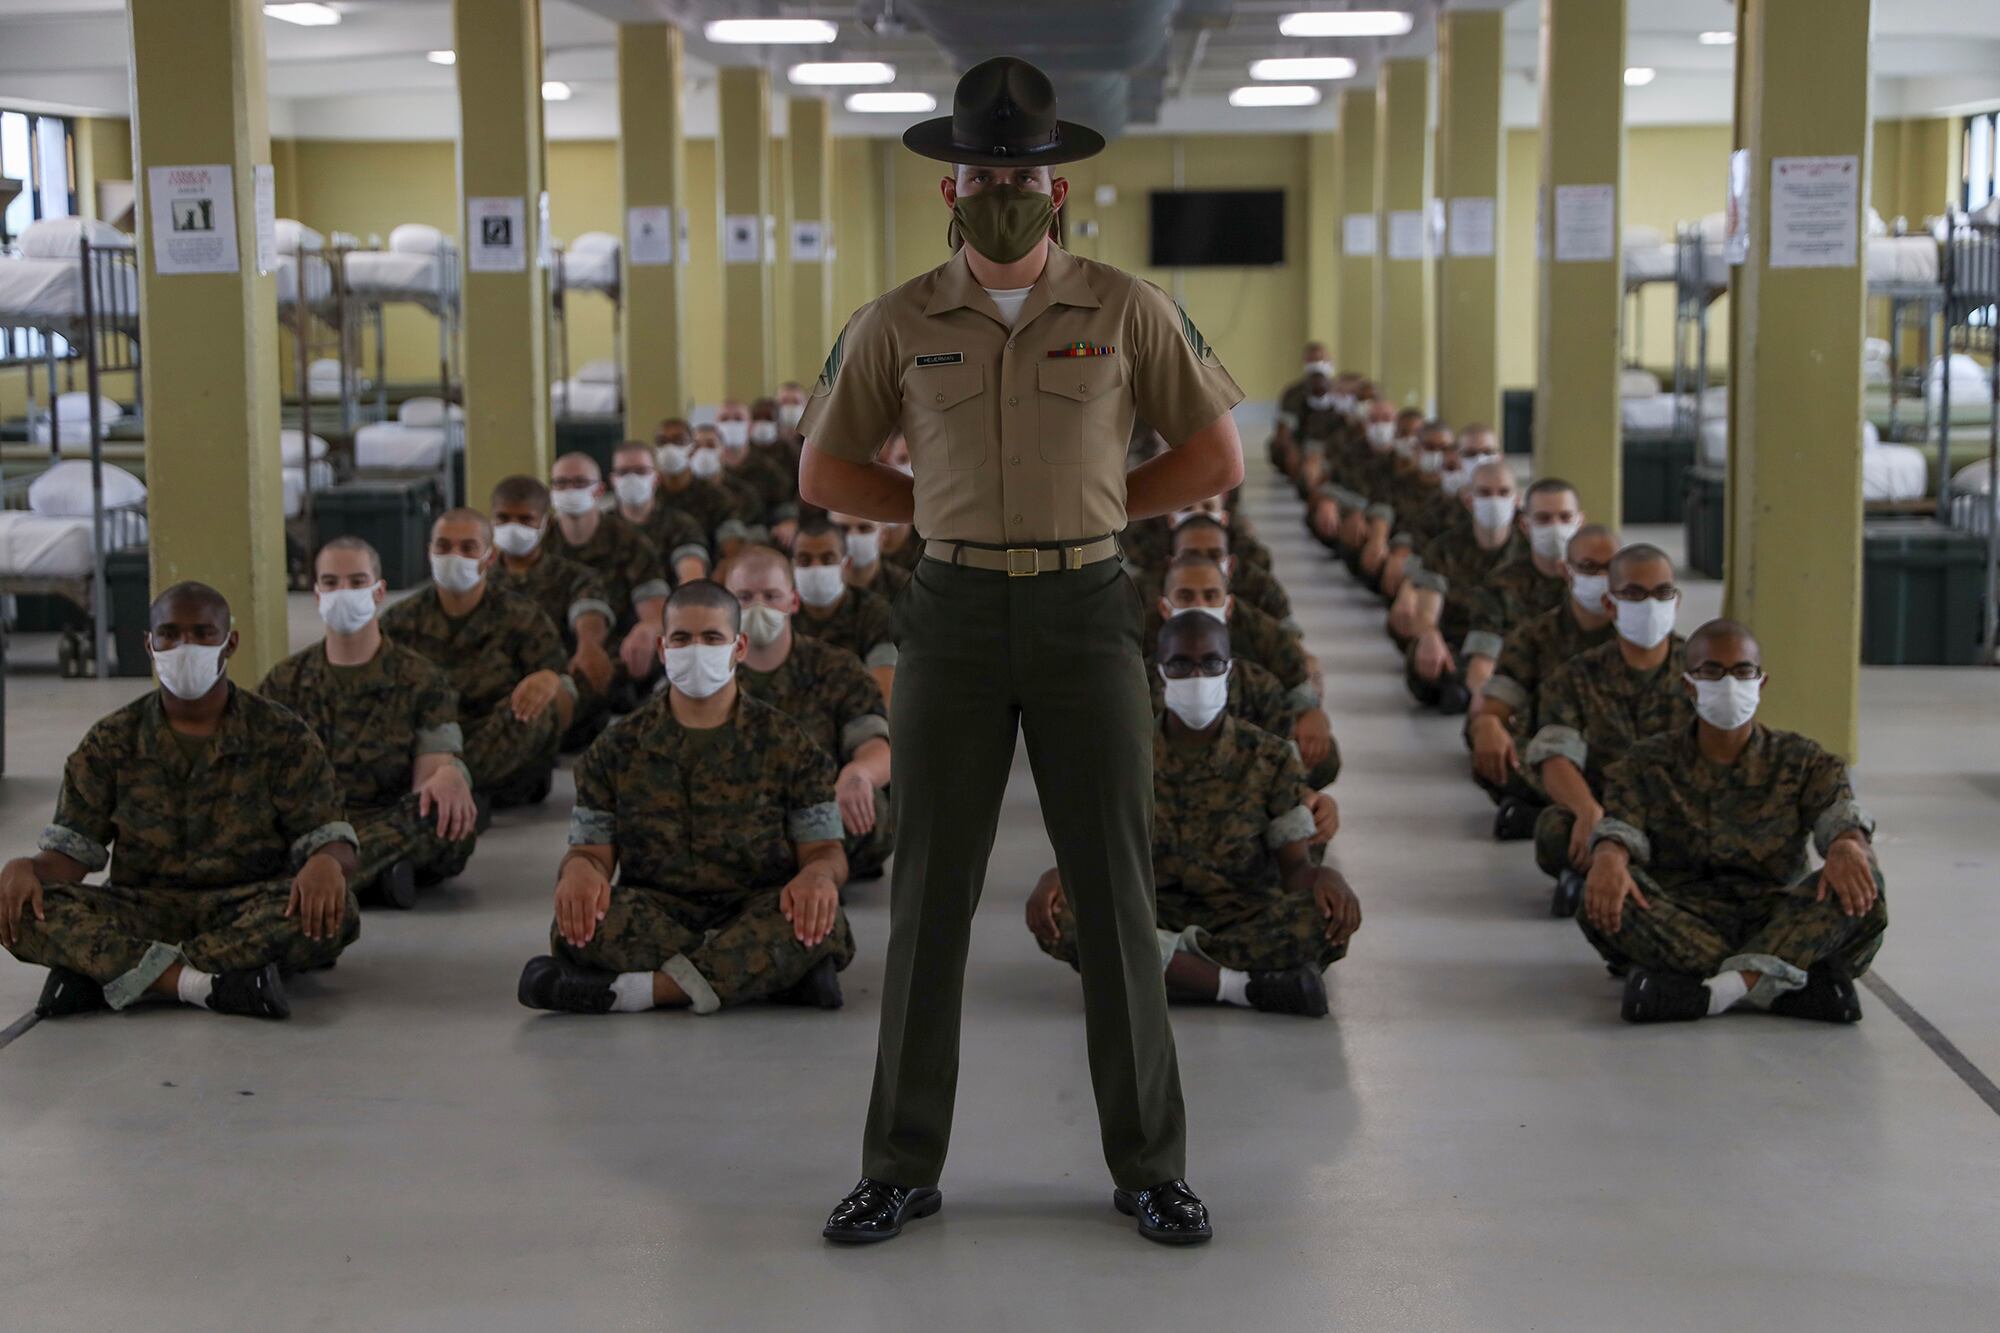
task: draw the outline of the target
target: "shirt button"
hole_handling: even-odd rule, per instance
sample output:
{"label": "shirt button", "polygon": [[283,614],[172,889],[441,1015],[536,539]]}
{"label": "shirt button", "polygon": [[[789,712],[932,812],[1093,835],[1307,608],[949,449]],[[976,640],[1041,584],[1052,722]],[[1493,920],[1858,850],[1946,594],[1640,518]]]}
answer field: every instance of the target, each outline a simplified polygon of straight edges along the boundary
{"label": "shirt button", "polygon": [[1021,524],[1023,520],[1020,514],[1013,515],[1013,523],[1017,525]]}
{"label": "shirt button", "polygon": [[1079,394],[1087,394],[1088,390],[1088,386],[1085,384],[1079,384]]}
{"label": "shirt button", "polygon": [[1019,465],[1021,461],[1020,455],[1013,455],[1010,462],[1014,465]]}
{"label": "shirt button", "polygon": [[1016,343],[1015,339],[1010,338],[1007,344],[1008,349],[1012,349],[1015,347]]}
{"label": "shirt button", "polygon": [[935,394],[935,401],[941,403],[945,401],[945,396],[942,392]]}
{"label": "shirt button", "polygon": [[1010,396],[1007,401],[1010,407],[1018,406],[1018,397]]}

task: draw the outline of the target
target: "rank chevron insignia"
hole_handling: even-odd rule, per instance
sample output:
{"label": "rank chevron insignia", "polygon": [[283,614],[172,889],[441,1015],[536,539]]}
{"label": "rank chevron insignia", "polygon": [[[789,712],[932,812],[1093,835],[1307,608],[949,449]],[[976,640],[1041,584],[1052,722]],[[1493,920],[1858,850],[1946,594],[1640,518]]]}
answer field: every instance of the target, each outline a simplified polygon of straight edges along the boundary
{"label": "rank chevron insignia", "polygon": [[1190,347],[1204,364],[1216,364],[1216,358],[1212,349],[1183,307],[1176,303],[1176,310],[1180,317],[1184,336]]}
{"label": "rank chevron insignia", "polygon": [[824,364],[819,378],[822,385],[830,389],[837,378],[842,362],[845,333],[844,328],[833,345]]}

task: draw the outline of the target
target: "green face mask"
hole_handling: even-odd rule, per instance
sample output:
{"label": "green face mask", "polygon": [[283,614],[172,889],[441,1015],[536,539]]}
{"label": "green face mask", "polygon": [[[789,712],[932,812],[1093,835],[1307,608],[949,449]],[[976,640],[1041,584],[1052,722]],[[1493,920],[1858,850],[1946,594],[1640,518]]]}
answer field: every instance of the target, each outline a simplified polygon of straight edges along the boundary
{"label": "green face mask", "polygon": [[973,194],[960,193],[954,206],[951,236],[954,250],[961,239],[985,258],[997,264],[1010,264],[1026,256],[1044,236],[1049,234],[1055,212],[1051,195],[1010,185],[998,185]]}

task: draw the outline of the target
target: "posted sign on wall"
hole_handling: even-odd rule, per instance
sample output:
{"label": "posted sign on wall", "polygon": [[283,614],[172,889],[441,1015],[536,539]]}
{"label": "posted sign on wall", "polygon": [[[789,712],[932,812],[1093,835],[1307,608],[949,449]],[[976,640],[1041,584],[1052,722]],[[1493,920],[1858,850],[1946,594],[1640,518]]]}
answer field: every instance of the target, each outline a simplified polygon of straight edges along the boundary
{"label": "posted sign on wall", "polygon": [[233,173],[230,165],[149,167],[147,178],[151,242],[156,273],[163,275],[234,273],[240,271],[234,210]]}

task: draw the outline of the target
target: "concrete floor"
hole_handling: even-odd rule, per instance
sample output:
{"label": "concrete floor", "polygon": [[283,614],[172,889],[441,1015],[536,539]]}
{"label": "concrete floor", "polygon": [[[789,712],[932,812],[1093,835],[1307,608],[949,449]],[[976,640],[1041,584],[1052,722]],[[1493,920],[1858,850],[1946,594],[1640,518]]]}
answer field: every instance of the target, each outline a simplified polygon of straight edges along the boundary
{"label": "concrete floor", "polygon": [[[1025,934],[1020,905],[1049,856],[1024,764],[1017,769],[976,935],[957,1126],[943,1213],[890,1246],[857,1252],[824,1246],[818,1223],[856,1176],[886,931],[885,888],[860,886],[849,908],[860,947],[841,1014],[773,1010],[582,1019],[528,1014],[512,998],[520,962],[542,948],[570,790],[566,775],[542,810],[504,815],[462,878],[404,914],[373,913],[338,970],[295,981],[293,1022],[270,1026],[167,1008],[32,1026],[0,1051],[0,1325],[27,1330],[169,1322],[219,1328],[878,1328],[928,1317],[958,1329],[1677,1328],[1991,1328],[2000,1291],[2000,1116],[1876,997],[1859,1028],[1835,1030],[1751,1016],[1662,1031],[1620,1026],[1614,986],[1571,925],[1552,923],[1527,850],[1489,842],[1490,805],[1468,780],[1454,722],[1411,713],[1375,607],[1300,534],[1293,508],[1257,462],[1249,500],[1322,663],[1344,755],[1338,859],[1363,896],[1367,924],[1329,982],[1335,1017],[1322,1023],[1189,1007],[1175,1015],[1192,1127],[1191,1178],[1213,1207],[1221,1239],[1192,1253],[1146,1246],[1110,1208],[1085,1070],[1078,987]],[[1895,918],[1880,971],[1970,1061],[2000,1074],[1994,819],[2000,807],[2000,674],[1907,670],[1864,673],[1862,794],[1877,811]],[[25,852],[51,809],[60,760],[90,721],[144,685],[17,675],[8,681],[8,774],[0,788],[0,848]],[[0,1024],[31,1008],[40,972],[0,961]],[[314,632],[309,603],[294,599],[301,643]]]}

